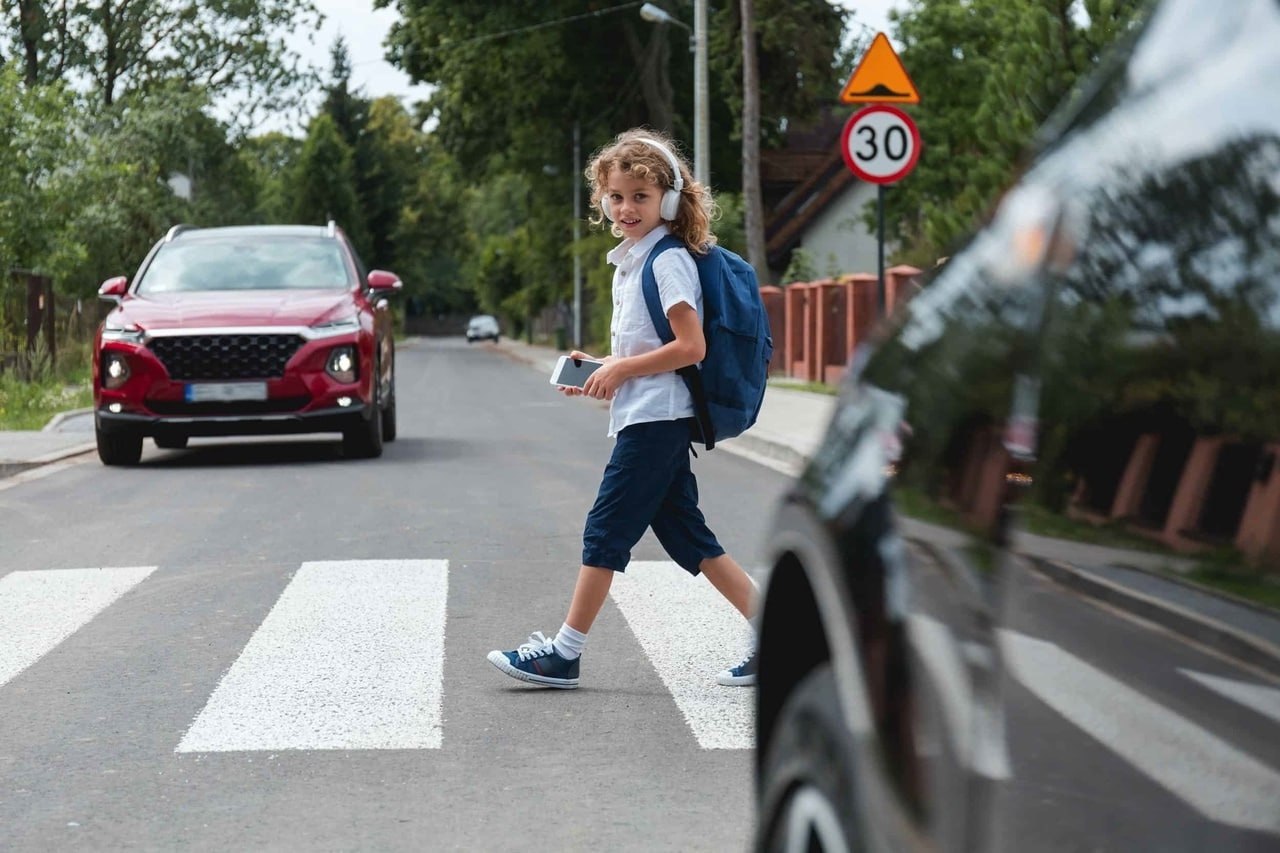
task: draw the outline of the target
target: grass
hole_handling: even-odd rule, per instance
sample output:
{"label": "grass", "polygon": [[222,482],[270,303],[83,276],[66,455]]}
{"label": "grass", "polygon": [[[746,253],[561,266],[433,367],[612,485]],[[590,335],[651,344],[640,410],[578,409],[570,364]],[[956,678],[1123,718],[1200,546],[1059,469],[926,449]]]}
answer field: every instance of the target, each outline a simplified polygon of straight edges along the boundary
{"label": "grass", "polygon": [[1174,552],[1158,543],[1131,532],[1118,523],[1094,524],[1072,519],[1027,501],[1018,506],[1027,532],[1052,538],[1065,539],[1103,546],[1142,551],[1148,553],[1175,555]]}
{"label": "grass", "polygon": [[1187,575],[1186,580],[1219,590],[1280,612],[1280,584],[1273,581],[1255,572],[1245,573],[1240,571],[1201,565]]}
{"label": "grass", "polygon": [[[1018,506],[1025,530],[1047,537],[1164,555],[1181,560],[1195,560],[1194,567],[1189,571],[1177,571],[1169,567],[1160,572],[1173,578],[1225,593],[1280,612],[1280,582],[1249,565],[1238,551],[1228,547],[1196,555],[1176,552],[1158,543],[1127,531],[1117,524],[1096,525],[1070,519],[1027,501]],[[895,504],[903,515],[972,534],[977,533],[959,514],[939,504],[916,489],[899,487],[895,492]],[[971,559],[981,555],[969,553]]]}
{"label": "grass", "polygon": [[71,346],[59,352],[58,364],[53,368],[47,367],[47,360],[41,359],[39,351],[35,355],[35,361],[43,366],[38,367],[26,378],[13,371],[0,373],[0,430],[39,430],[60,412],[92,406],[91,373],[87,343],[78,348]]}

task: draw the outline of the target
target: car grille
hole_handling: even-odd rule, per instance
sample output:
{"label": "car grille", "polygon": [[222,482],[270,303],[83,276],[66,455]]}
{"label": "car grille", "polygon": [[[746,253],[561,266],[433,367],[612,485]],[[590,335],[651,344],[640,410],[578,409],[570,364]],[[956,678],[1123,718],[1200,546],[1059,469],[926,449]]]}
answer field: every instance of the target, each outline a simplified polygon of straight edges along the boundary
{"label": "car grille", "polygon": [[148,345],[164,365],[170,377],[175,380],[225,380],[270,378],[283,376],[286,363],[304,342],[297,334],[263,334],[241,333],[176,336],[154,338]]}
{"label": "car grille", "polygon": [[299,397],[278,398],[262,401],[202,402],[190,403],[182,401],[162,400],[147,400],[147,406],[158,415],[177,416],[245,416],[285,414],[303,409],[312,399],[304,395]]}

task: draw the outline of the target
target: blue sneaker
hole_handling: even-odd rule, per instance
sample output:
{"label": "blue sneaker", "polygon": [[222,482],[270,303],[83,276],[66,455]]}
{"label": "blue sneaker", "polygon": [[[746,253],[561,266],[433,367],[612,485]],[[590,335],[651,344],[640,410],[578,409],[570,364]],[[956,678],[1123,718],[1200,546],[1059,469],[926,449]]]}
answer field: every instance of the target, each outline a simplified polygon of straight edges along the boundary
{"label": "blue sneaker", "polygon": [[754,649],[749,656],[741,663],[735,667],[722,671],[717,677],[717,681],[720,685],[729,686],[754,686],[757,681],[757,653]]}
{"label": "blue sneaker", "polygon": [[561,656],[555,651],[552,640],[547,638],[540,632],[533,632],[528,641],[512,651],[490,651],[487,660],[510,677],[540,685],[564,689],[573,689],[578,687],[579,664],[580,658],[570,660]]}

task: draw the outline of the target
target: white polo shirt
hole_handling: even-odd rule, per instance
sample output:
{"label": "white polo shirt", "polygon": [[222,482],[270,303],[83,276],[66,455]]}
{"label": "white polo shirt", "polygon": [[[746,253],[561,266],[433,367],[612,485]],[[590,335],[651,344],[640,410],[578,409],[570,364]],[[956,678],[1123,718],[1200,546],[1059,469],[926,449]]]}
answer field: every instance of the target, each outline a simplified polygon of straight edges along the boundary
{"label": "white polo shirt", "polygon": [[[655,244],[669,232],[665,224],[661,224],[638,240],[625,240],[607,254],[607,261],[616,266],[612,284],[613,312],[611,328],[611,351],[614,356],[635,356],[657,349],[663,345],[649,315],[642,291],[642,274],[645,261]],[[694,416],[693,400],[683,380],[673,371],[628,379],[622,383],[611,403],[609,436],[614,436],[627,426],[639,423],[673,420]],[[696,309],[700,322],[703,314],[701,289],[692,255],[684,248],[666,250],[655,261],[653,268],[663,312],[668,314],[673,306],[685,302]]]}

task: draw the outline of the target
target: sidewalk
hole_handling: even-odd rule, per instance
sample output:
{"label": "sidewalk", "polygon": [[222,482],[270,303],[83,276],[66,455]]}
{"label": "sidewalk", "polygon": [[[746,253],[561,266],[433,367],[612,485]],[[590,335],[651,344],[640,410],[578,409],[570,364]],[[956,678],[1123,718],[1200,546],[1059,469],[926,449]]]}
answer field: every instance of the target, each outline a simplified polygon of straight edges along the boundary
{"label": "sidewalk", "polygon": [[[1280,616],[1273,611],[1170,576],[1167,570],[1187,568],[1175,559],[1141,552],[1074,543],[1021,533],[1014,546],[1038,572],[1079,593],[1121,609],[1280,677]],[[818,449],[835,409],[836,397],[770,385],[757,423],[748,433],[717,446],[794,478]],[[0,482],[21,472],[95,451],[92,413],[83,410],[59,415],[42,431],[0,433]],[[507,338],[495,347],[501,354],[550,374],[560,351]],[[904,533],[933,547],[952,548],[948,538],[958,534],[908,519],[904,521]]]}

